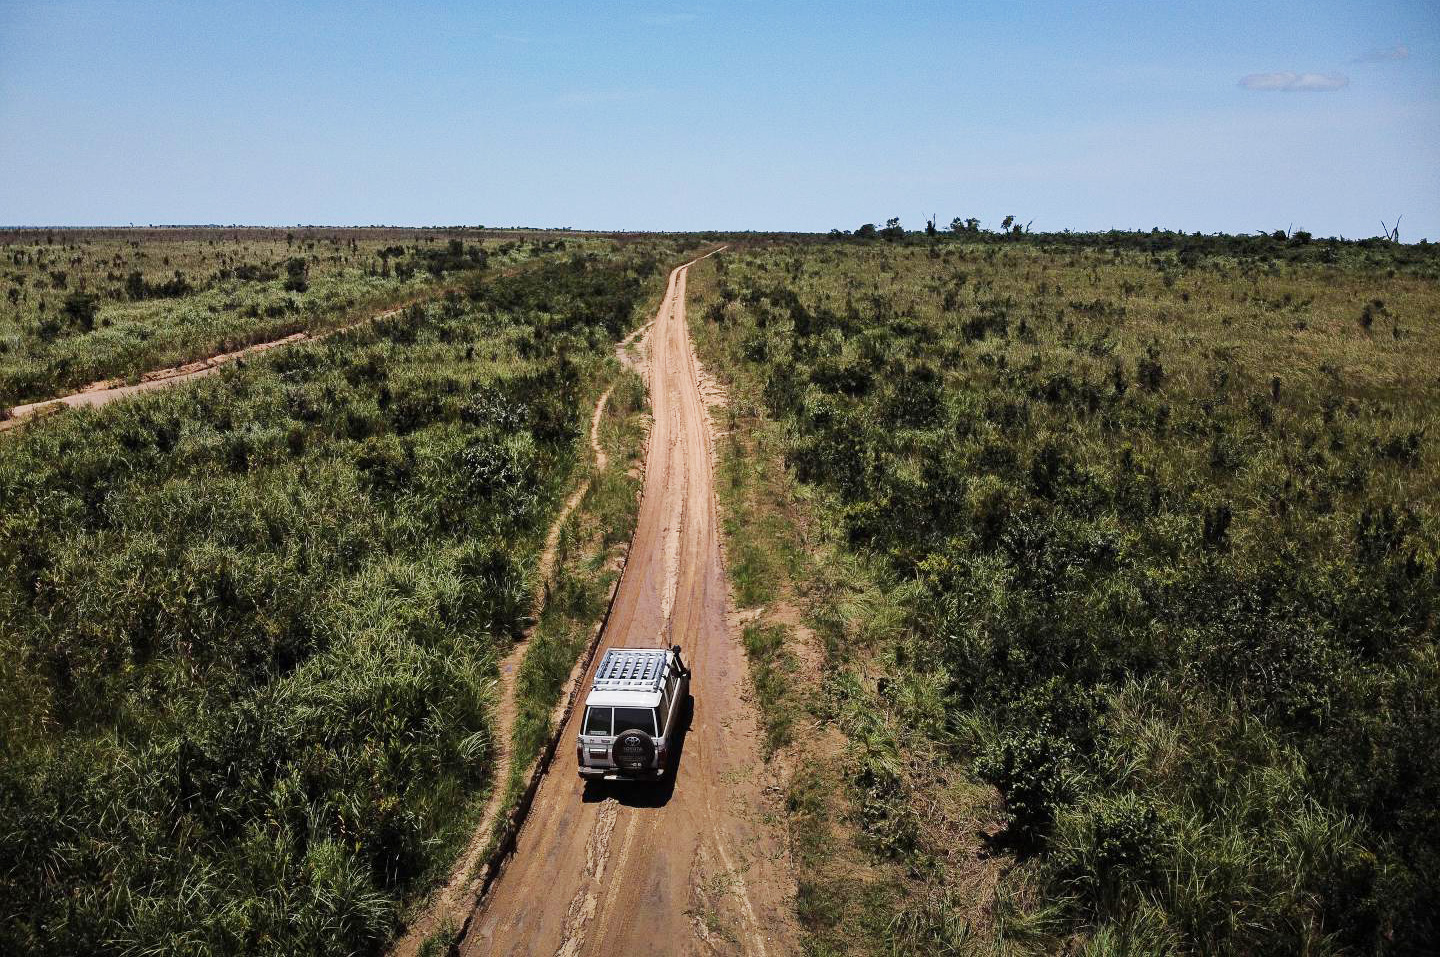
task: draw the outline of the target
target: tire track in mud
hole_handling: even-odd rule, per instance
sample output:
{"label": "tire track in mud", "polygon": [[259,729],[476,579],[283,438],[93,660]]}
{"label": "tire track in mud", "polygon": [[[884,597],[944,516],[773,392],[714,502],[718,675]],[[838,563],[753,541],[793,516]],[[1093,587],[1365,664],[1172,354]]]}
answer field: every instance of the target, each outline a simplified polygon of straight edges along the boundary
{"label": "tire track in mud", "polygon": [[585,887],[576,894],[567,911],[565,926],[565,942],[557,953],[557,957],[576,957],[583,942],[585,929],[593,918],[598,905],[597,882],[603,881],[618,805],[608,802],[599,813],[587,847],[586,873],[587,879]]}

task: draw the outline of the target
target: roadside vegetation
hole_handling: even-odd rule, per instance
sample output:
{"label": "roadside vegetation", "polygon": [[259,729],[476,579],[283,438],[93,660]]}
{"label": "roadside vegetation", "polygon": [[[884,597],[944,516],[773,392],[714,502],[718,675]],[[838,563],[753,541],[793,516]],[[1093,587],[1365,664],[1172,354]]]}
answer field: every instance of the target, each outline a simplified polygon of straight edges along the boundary
{"label": "roadside vegetation", "polygon": [[960,219],[948,235],[872,229],[821,241],[768,239],[723,254],[692,269],[692,319],[704,362],[730,381],[729,429],[719,480],[737,601],[766,609],[745,633],[770,745],[794,770],[789,798],[800,880],[800,912],[813,953],[1425,953],[1440,933],[1440,655],[1440,378],[1440,248],[1303,236],[1189,237],[1179,233],[1026,236],[1021,227],[990,235]]}
{"label": "roadside vegetation", "polygon": [[512,764],[511,798],[522,790],[535,757],[553,730],[552,718],[560,693],[604,613],[606,599],[620,572],[639,506],[640,475],[634,468],[643,445],[644,411],[647,406],[644,383],[635,373],[624,369],[608,405],[610,426],[602,431],[602,442],[624,458],[597,476],[577,508],[561,530],[556,557],[556,573],[530,645],[517,674],[516,718],[511,745],[519,760]]}
{"label": "roadside vegetation", "polygon": [[[497,778],[492,785],[497,804],[475,821],[478,828],[488,813],[492,825],[482,834],[471,830],[471,839],[481,842],[469,865],[462,854],[462,880],[468,887],[481,876],[480,865],[487,864],[535,768],[535,763],[554,729],[552,720],[564,686],[603,618],[606,601],[620,574],[638,511],[641,476],[638,467],[644,439],[647,402],[643,379],[629,370],[618,371],[598,436],[610,460],[606,469],[589,476],[590,482],[575,509],[561,524],[550,581],[543,583],[546,599],[521,653],[509,702],[496,701],[496,709],[510,708],[509,742],[494,742],[497,748],[508,744],[511,760],[493,762]],[[426,932],[418,951],[421,955],[446,953],[457,940],[474,898],[461,894],[459,912],[448,912],[446,901],[433,899],[417,902],[435,914],[434,929]],[[505,720],[497,718],[490,726],[497,734],[504,728]],[[569,484],[584,482],[587,476],[576,473]],[[391,954],[408,952],[403,944],[391,949]]]}
{"label": "roadside vegetation", "polygon": [[326,331],[456,285],[458,277],[486,270],[506,270],[548,254],[602,249],[606,241],[592,238],[497,237],[470,230],[296,230],[225,229],[197,230],[11,230],[0,235],[0,409],[51,397],[106,379],[132,379],[146,372],[302,332]]}
{"label": "roadside vegetation", "polygon": [[[393,936],[406,902],[447,870],[492,781],[495,667],[528,621],[539,545],[587,447],[588,397],[619,373],[611,351],[677,249],[659,241],[601,243],[585,251],[533,243],[511,252],[535,262],[517,271],[456,269],[457,290],[320,342],[291,346],[182,388],[22,426],[0,441],[0,831],[0,952],[45,954],[376,953]],[[608,512],[625,492],[603,482],[593,492]],[[588,592],[557,611],[593,608]]]}

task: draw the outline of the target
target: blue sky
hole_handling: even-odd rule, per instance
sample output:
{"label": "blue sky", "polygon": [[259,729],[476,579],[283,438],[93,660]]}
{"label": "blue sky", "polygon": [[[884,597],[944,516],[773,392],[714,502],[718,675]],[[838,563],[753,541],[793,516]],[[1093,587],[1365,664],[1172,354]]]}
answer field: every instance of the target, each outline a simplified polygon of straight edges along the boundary
{"label": "blue sky", "polygon": [[1402,213],[1402,239],[1440,238],[1440,5],[1431,0],[1379,2],[1090,2],[808,3],[454,2],[122,2],[118,0],[0,0],[0,223],[514,224],[615,229],[831,229],[899,215],[907,226],[972,214],[991,224],[1012,213],[1039,228],[1309,229],[1318,235],[1368,236]]}

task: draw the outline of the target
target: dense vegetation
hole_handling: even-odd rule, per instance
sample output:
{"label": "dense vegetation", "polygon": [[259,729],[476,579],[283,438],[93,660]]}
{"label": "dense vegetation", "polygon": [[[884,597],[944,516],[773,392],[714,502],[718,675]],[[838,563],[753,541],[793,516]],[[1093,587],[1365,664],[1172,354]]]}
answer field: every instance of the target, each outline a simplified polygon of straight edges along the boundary
{"label": "dense vegetation", "polygon": [[[840,238],[813,244],[775,242],[718,258],[696,323],[706,354],[734,374],[738,422],[748,401],[783,432],[783,461],[839,558],[809,572],[810,621],[825,641],[824,689],[809,706],[849,740],[813,763],[843,766],[856,842],[892,884],[826,867],[843,852],[830,831],[801,838],[801,909],[816,951],[1008,952],[1177,953],[1424,953],[1440,935],[1440,455],[1440,249],[1251,238],[964,236]],[[762,677],[785,664],[772,631],[748,634]],[[799,823],[825,804],[802,772],[790,796]],[[1003,804],[977,798],[955,826],[955,796],[980,793],[956,776],[996,787]],[[797,738],[771,715],[772,744]]]}
{"label": "dense vegetation", "polygon": [[110,377],[122,378],[303,331],[322,331],[453,284],[455,276],[487,268],[505,270],[558,249],[600,249],[602,241],[582,238],[487,238],[472,231],[356,230],[216,230],[19,230],[0,233],[0,280],[6,298],[0,302],[0,410],[28,400],[44,399]]}
{"label": "dense vegetation", "polygon": [[534,557],[569,476],[599,379],[616,371],[609,353],[674,248],[610,243],[603,254],[547,253],[529,269],[464,282],[465,289],[317,343],[292,346],[193,386],[23,427],[0,442],[0,924],[0,953],[373,953],[391,936],[404,899],[444,867],[489,781],[493,741],[487,720],[496,663],[530,611]]}

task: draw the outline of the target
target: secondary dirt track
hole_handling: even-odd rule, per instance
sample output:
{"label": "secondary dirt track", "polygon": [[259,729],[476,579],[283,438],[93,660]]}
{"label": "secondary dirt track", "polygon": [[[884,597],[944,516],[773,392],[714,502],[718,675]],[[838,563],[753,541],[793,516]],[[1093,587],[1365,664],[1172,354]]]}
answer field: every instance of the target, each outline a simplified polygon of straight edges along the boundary
{"label": "secondary dirt track", "polygon": [[441,293],[428,293],[423,296],[345,325],[319,332],[298,332],[278,339],[256,343],[242,348],[175,366],[144,373],[136,384],[127,385],[120,379],[101,380],[90,384],[75,393],[0,410],[0,432],[6,431],[28,420],[67,408],[99,407],[137,394],[175,386],[185,382],[215,374],[226,364],[279,347],[305,341],[319,341],[337,333],[398,314],[409,306]]}
{"label": "secondary dirt track", "polygon": [[66,407],[98,407],[135,394],[173,386],[195,379],[215,374],[221,366],[235,360],[281,346],[313,338],[302,332],[272,341],[260,343],[229,353],[225,353],[183,365],[146,373],[137,384],[127,385],[118,380],[106,380],[89,385],[77,392],[61,397],[16,406],[8,410],[0,421],[0,430],[5,430],[27,419]]}
{"label": "secondary dirt track", "polygon": [[686,265],[674,270],[647,340],[653,423],[647,448],[644,491],[635,534],[601,647],[680,644],[693,670],[694,715],[672,781],[661,785],[581,785],[573,743],[584,708],[576,708],[518,839],[516,852],[475,914],[458,950],[465,955],[529,955],[733,953],[776,955],[794,950],[793,886],[776,794],[766,792],[755,711],[747,699],[747,660],[730,622],[713,487],[711,434],[685,318]]}

